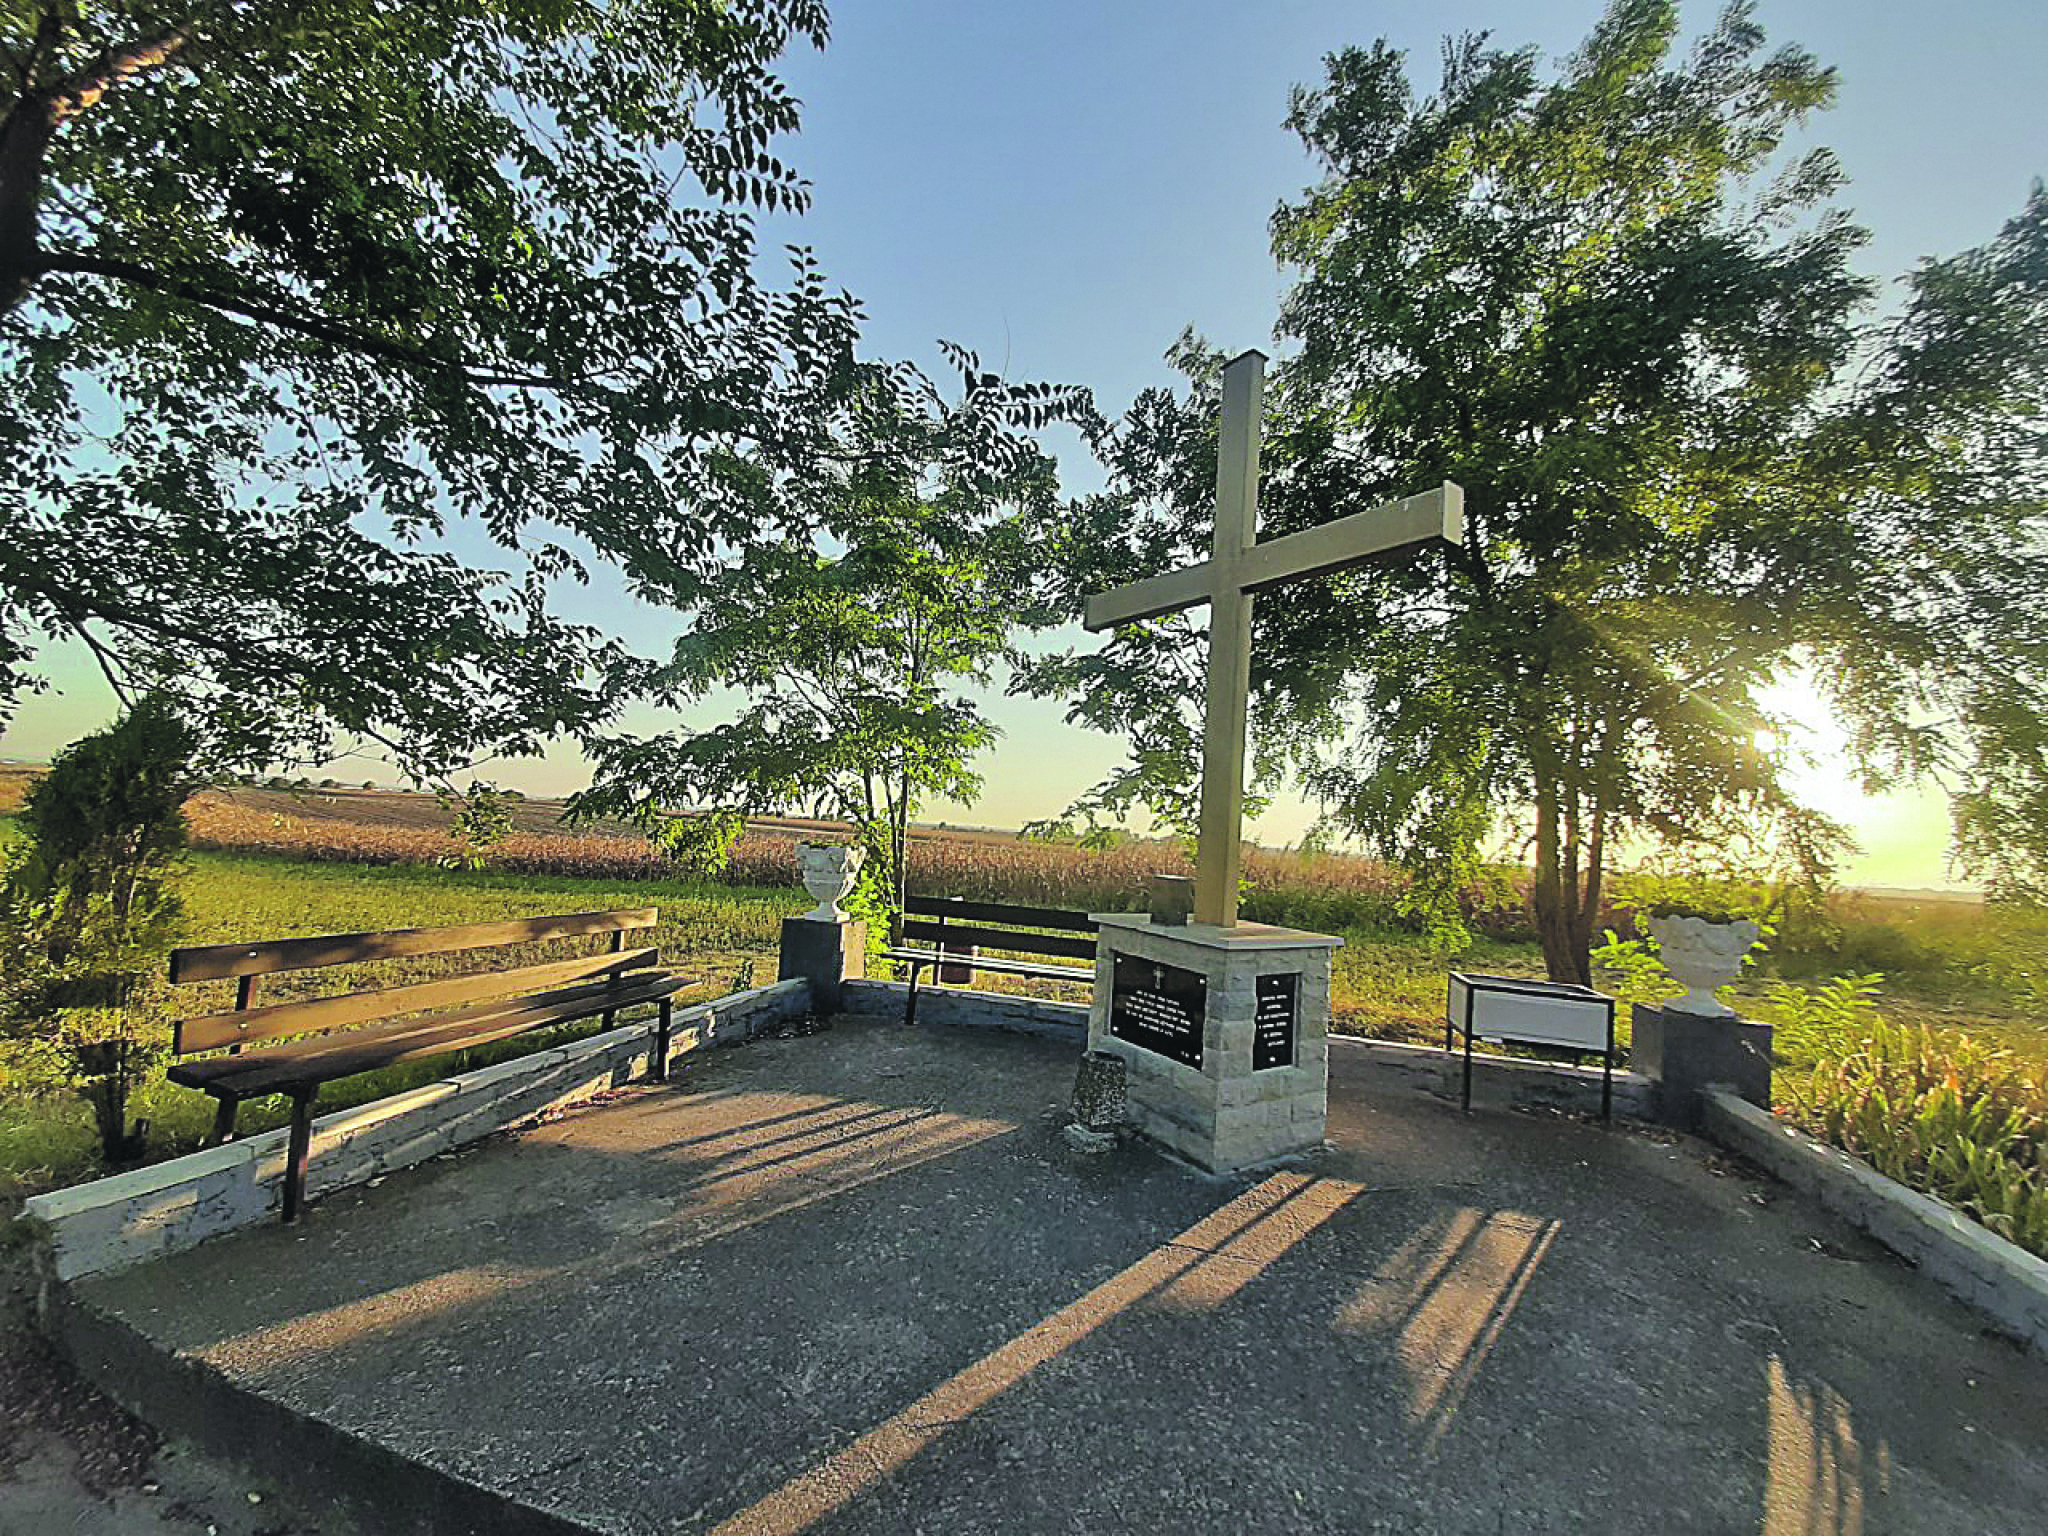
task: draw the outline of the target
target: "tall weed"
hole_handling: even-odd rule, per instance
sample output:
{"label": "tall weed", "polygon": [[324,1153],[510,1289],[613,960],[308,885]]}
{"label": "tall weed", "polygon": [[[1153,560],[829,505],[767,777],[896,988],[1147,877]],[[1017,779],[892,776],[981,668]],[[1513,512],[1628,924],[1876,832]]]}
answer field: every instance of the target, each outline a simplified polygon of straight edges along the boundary
{"label": "tall weed", "polygon": [[[1811,1133],[1862,1158],[1888,1177],[1948,1200],[1992,1230],[2031,1252],[2048,1257],[2048,1092],[2012,1055],[1960,1034],[1889,1025],[1877,1017],[1869,995],[1853,984],[1818,1007],[1808,1040],[1819,1055],[1810,1070],[1780,1079],[1789,1110]],[[1861,1041],[1837,1052],[1842,1030],[1863,1030]]]}

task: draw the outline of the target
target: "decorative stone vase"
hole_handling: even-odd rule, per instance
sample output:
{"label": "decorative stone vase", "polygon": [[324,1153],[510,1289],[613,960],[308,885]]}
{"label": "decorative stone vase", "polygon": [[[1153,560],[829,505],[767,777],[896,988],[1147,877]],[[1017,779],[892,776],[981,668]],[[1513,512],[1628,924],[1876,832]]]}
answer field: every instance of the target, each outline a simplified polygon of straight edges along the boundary
{"label": "decorative stone vase", "polygon": [[1689,989],[1685,996],[1661,1004],[1666,1010],[1714,1018],[1734,1018],[1734,1011],[1712,995],[1715,989],[1730,984],[1738,974],[1744,957],[1760,935],[1759,924],[1747,918],[1726,923],[1697,916],[1650,917],[1645,924],[1658,946],[1658,959],[1670,974]]}
{"label": "decorative stone vase", "polygon": [[1077,1123],[1087,1131],[1110,1132],[1125,1121],[1127,1108],[1127,1063],[1123,1057],[1113,1052],[1092,1050],[1083,1052],[1074,1091],[1073,1108]]}
{"label": "decorative stone vase", "polygon": [[815,909],[802,915],[806,920],[844,924],[851,919],[838,905],[853,888],[864,857],[864,850],[857,845],[840,844],[798,843],[796,854],[802,883],[807,893],[820,903]]}

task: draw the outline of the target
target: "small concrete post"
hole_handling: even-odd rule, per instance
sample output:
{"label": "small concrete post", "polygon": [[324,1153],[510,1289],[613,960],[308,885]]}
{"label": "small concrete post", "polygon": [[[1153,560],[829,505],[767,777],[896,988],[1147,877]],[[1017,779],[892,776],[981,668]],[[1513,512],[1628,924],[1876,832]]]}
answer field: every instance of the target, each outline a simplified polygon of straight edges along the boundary
{"label": "small concrete post", "polygon": [[1702,1120],[1702,1089],[1722,1087],[1767,1111],[1771,1108],[1773,1043],[1773,1027],[1732,1016],[1711,1017],[1653,1005],[1635,1004],[1632,1010],[1631,1066],[1657,1082],[1657,1112],[1660,1122],[1678,1129],[1697,1130]]}
{"label": "small concrete post", "polygon": [[841,982],[863,977],[866,952],[866,923],[848,918],[833,923],[806,916],[783,919],[781,927],[778,980],[803,979],[809,984],[813,1015],[824,1016],[842,1011]]}

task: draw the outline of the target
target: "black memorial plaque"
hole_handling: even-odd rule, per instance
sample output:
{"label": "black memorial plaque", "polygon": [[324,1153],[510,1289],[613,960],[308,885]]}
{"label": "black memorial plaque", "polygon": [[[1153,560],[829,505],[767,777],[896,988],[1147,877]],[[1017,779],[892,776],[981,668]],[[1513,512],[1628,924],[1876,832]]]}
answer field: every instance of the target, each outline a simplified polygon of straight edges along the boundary
{"label": "black memorial plaque", "polygon": [[1261,975],[1256,978],[1254,1033],[1252,1047],[1252,1067],[1254,1071],[1294,1065],[1299,983],[1299,973]]}
{"label": "black memorial plaque", "polygon": [[1197,1069],[1202,1065],[1207,983],[1202,973],[1132,955],[1115,955],[1109,1029],[1112,1036]]}

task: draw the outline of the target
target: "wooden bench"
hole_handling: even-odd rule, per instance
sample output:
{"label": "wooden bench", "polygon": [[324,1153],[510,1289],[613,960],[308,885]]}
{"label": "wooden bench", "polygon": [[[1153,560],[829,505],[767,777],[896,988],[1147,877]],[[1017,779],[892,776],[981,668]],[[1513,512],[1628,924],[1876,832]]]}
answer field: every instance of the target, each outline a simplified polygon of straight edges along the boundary
{"label": "wooden bench", "polygon": [[[894,947],[884,957],[911,967],[905,1023],[914,1025],[921,973],[927,967],[956,968],[1091,984],[1098,929],[1088,915],[1077,911],[923,896],[907,897],[901,939],[926,941],[935,948]],[[1087,967],[1050,964],[1042,961],[979,957],[978,948],[1090,961]],[[1054,928],[1054,933],[1030,931]]]}
{"label": "wooden bench", "polygon": [[[240,1103],[279,1093],[293,1100],[283,1208],[284,1222],[294,1222],[302,1205],[313,1103],[322,1084],[404,1061],[449,1053],[541,1028],[600,1015],[608,1026],[623,1007],[658,1004],[654,1078],[665,1078],[674,994],[692,982],[661,969],[657,949],[624,947],[627,933],[656,926],[657,908],[574,914],[459,926],[317,936],[176,949],[170,958],[169,979],[174,985],[236,978],[236,1008],[179,1021],[172,1049],[180,1057],[226,1048],[226,1054],[176,1062],[166,1074],[171,1081],[208,1093],[220,1101],[208,1146],[232,1137]],[[611,936],[607,951],[561,961],[265,1006],[256,1005],[258,978],[268,974],[600,934]]]}

